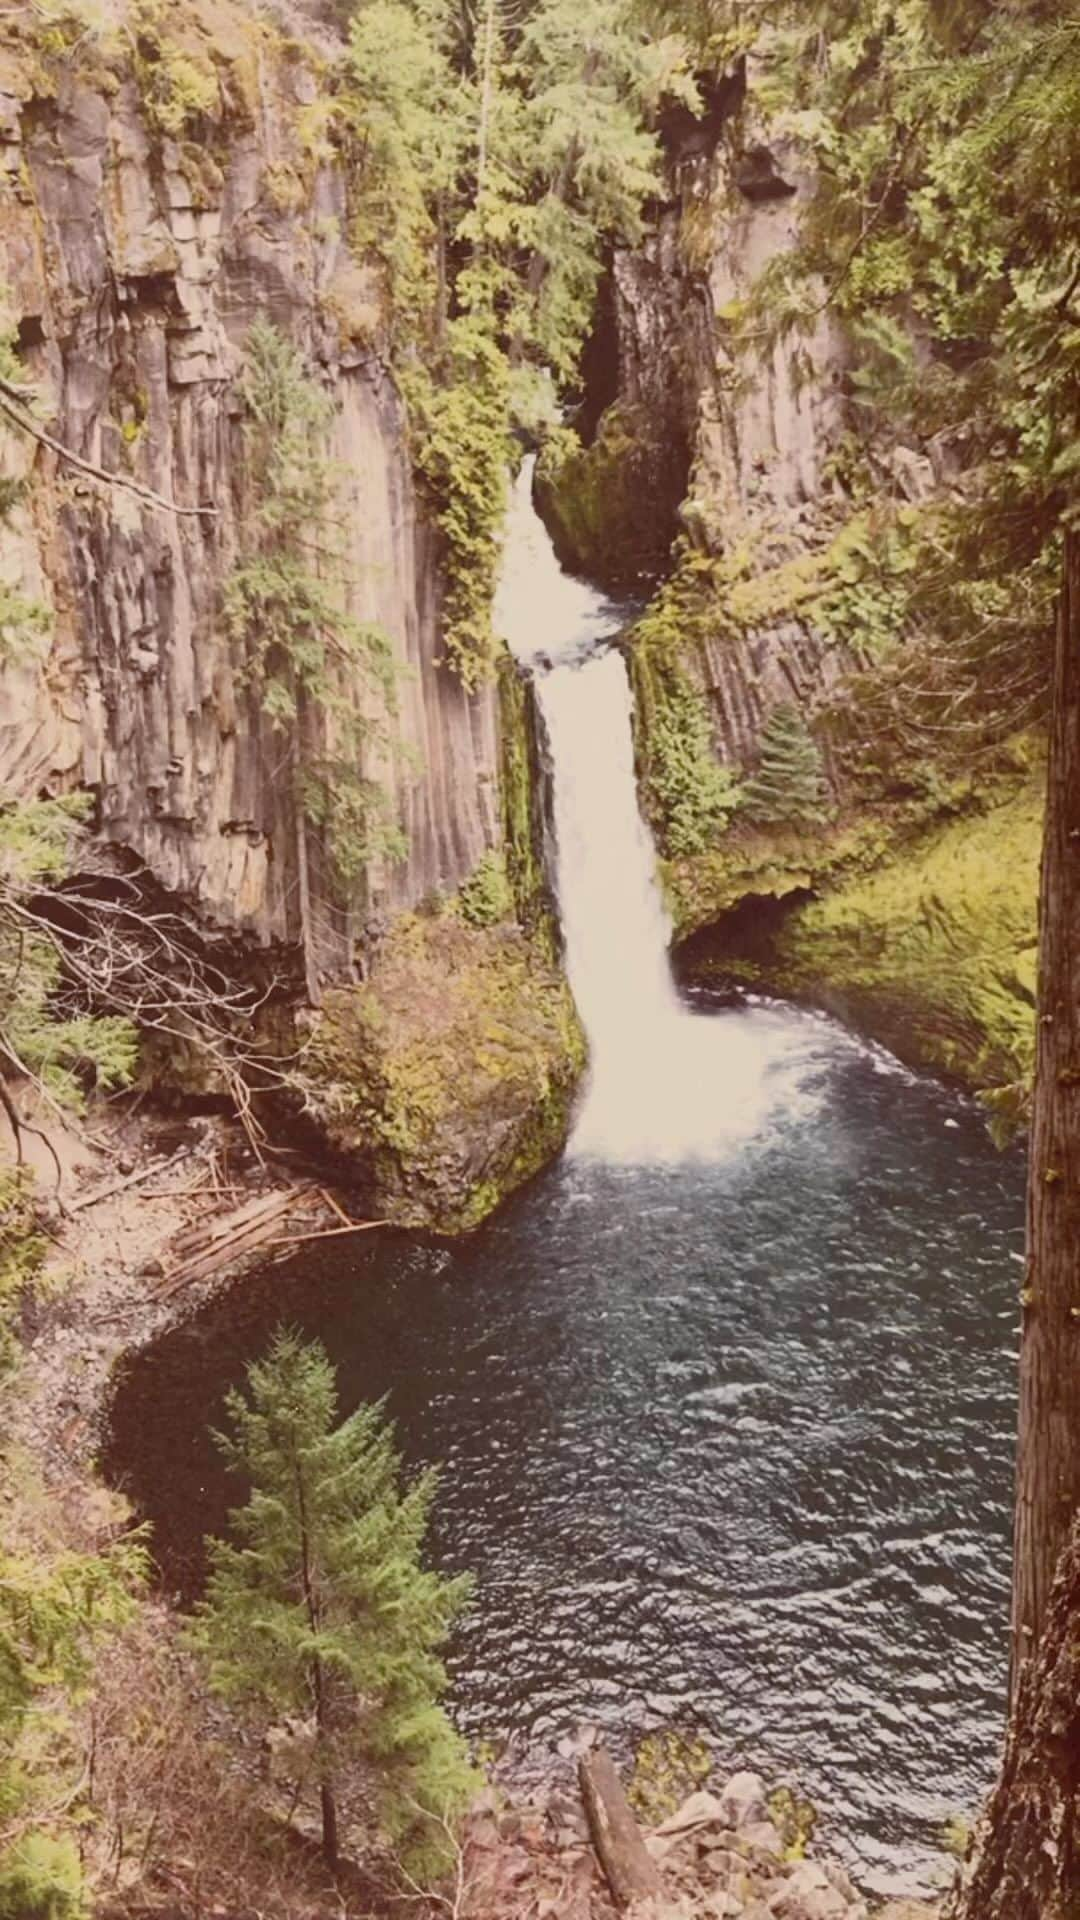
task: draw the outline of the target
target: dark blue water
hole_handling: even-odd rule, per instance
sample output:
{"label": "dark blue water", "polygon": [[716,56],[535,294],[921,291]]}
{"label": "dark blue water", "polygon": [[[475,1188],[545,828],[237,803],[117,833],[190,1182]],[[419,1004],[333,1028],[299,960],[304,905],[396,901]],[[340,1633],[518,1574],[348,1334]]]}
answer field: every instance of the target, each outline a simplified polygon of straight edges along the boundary
{"label": "dark blue water", "polygon": [[704,1729],[723,1765],[745,1761],[802,1787],[868,1887],[915,1890],[932,1885],[942,1821],[975,1803],[992,1772],[1002,1712],[1022,1184],[1020,1159],[997,1155],[968,1104],[903,1072],[819,1017],[761,1005],[701,1014],[711,1075],[728,1039],[737,1074],[715,1077],[715,1099],[744,1119],[706,1161],[653,1167],[564,1158],[470,1240],[450,1246],[402,1236],[326,1243],[250,1284],[129,1366],[117,1399],[108,1462],[153,1520],[166,1580],[193,1589],[201,1532],[221,1526],[229,1494],[205,1431],[220,1415],[221,1395],[282,1320],[322,1337],[339,1366],[343,1407],[387,1393],[409,1463],[445,1463],[433,1548],[443,1566],[476,1574],[476,1601],[453,1650],[456,1713],[468,1730],[542,1754],[583,1721],[603,1723],[624,1753],[651,1726]]}

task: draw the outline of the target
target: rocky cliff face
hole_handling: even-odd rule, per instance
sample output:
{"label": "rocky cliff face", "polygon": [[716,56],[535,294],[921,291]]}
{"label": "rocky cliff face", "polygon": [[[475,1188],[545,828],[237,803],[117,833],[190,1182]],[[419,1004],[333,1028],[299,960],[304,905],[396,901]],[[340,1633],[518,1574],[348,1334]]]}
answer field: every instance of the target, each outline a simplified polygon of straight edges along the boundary
{"label": "rocky cliff face", "polygon": [[[684,662],[707,695],[718,756],[739,766],[754,762],[763,718],[782,700],[810,707],[848,662],[784,602],[795,595],[765,584],[826,546],[851,511],[833,461],[847,424],[848,348],[840,331],[823,312],[809,336],[733,351],[733,314],[770,264],[794,246],[815,184],[795,146],[769,137],[747,104],[746,71],[740,70],[713,90],[704,127],[668,129],[670,199],[642,248],[617,253],[612,268],[614,316],[607,342],[616,364],[615,395],[588,450],[546,483],[541,496],[571,561],[619,578],[625,552],[643,553],[657,571],[670,564],[671,540],[681,531],[690,550],[727,568],[726,587],[742,589],[736,617],[702,623],[686,643]],[[610,484],[612,465],[636,467],[643,479],[631,488]]]}
{"label": "rocky cliff face", "polygon": [[[1032,1053],[1031,983],[1039,829],[1038,748],[1018,741],[975,772],[911,763],[873,737],[853,765],[848,708],[854,686],[872,689],[875,655],[891,643],[871,622],[885,620],[888,580],[877,568],[872,523],[926,498],[947,477],[943,449],[901,444],[883,419],[871,434],[855,399],[856,352],[825,300],[809,326],[774,339],[746,320],[748,299],[765,274],[799,243],[816,184],[798,147],[764,123],[755,107],[754,60],[713,89],[704,123],[666,124],[669,196],[643,246],[614,257],[610,317],[592,363],[603,368],[606,406],[582,450],[545,475],[540,500],[571,562],[616,579],[626,577],[625,555],[642,555],[663,581],[630,642],[642,795],[660,840],[675,929],[688,977],[757,982],[828,1006],[879,1035],[910,1059],[982,1085],[1022,1081]],[[735,809],[726,828],[693,807],[714,777],[710,756],[740,777],[757,766],[765,722],[779,705],[796,706],[814,729],[832,790],[827,817],[760,825]],[[1007,822],[1014,890],[1005,900],[990,846]]]}
{"label": "rocky cliff face", "polygon": [[388,784],[409,845],[406,859],[366,874],[366,912],[387,912],[458,884],[498,838],[496,705],[490,688],[470,697],[440,661],[438,557],[414,496],[403,407],[379,357],[379,294],[347,251],[347,180],[304,125],[315,101],[315,59],[236,7],[195,4],[170,16],[168,42],[71,34],[13,39],[0,52],[0,283],[47,432],[83,459],[148,487],[190,511],[170,513],[132,491],[99,486],[4,421],[3,468],[30,481],[4,552],[4,577],[52,610],[48,650],[4,667],[0,782],[7,793],[87,785],[96,796],[100,837],[144,861],[155,879],[218,927],[264,942],[296,943],[309,884],[325,973],[347,971],[355,924],[330,897],[318,831],[308,825],[299,846],[280,738],[266,720],[223,627],[221,596],[255,478],[244,471],[235,383],[250,325],[265,316],[302,348],[333,400],[339,536],[348,560],[348,611],[389,635],[399,669],[397,745],[369,769]]}
{"label": "rocky cliff face", "polygon": [[[711,356],[698,358],[700,397],[694,465],[682,520],[693,543],[730,561],[745,585],[762,579],[826,545],[850,509],[829,465],[845,428],[848,351],[841,332],[824,313],[809,335],[731,356],[725,315],[746,297],[769,265],[795,245],[814,184],[793,147],[756,139],[752,125],[743,127],[737,145],[718,153],[688,206],[719,211],[718,240],[704,273]],[[743,765],[754,760],[763,720],[779,702],[793,700],[805,710],[850,660],[829,647],[818,629],[781,604],[753,606],[752,585],[748,604],[737,623],[701,637],[701,662],[718,746],[724,758]]]}
{"label": "rocky cliff face", "polygon": [[[214,938],[230,964],[292,980],[305,1114],[382,1215],[453,1227],[475,1221],[561,1142],[582,1054],[580,1034],[546,937],[513,930],[509,896],[496,914],[483,887],[506,866],[529,922],[537,916],[535,810],[525,708],[489,684],[470,695],[442,659],[440,549],[413,484],[407,417],[385,354],[386,302],[378,279],[349,248],[351,178],[325,133],[326,49],[307,28],[302,44],[238,0],[110,1],[92,16],[75,0],[69,9],[0,24],[0,320],[14,329],[38,437],[25,430],[17,382],[0,389],[0,475],[19,485],[3,531],[0,580],[39,637],[0,646],[0,796],[7,801],[84,789],[93,799],[89,856],[96,872],[113,865]],[[358,774],[379,787],[407,852],[371,858],[350,894],[341,887],[325,828],[298,795],[298,774],[335,748],[333,704],[274,726],[226,611],[226,587],[259,505],[261,475],[250,470],[239,381],[252,324],[262,319],[294,345],[329,400],[329,443],[320,447],[333,493],[327,528],[307,528],[316,573],[332,538],[335,592],[353,621],[380,629],[394,656],[392,699],[341,676],[334,693],[369,721]],[[417,905],[433,916],[430,939],[454,956],[466,946],[472,971],[451,1005],[455,1046],[424,1065],[421,1107],[399,1114],[423,1039],[398,1006],[385,962],[387,936]],[[479,1046],[493,1007],[529,1040],[506,1065],[494,1105]],[[487,921],[469,932],[437,929],[438,906],[478,872]],[[351,1086],[341,1083],[340,1033],[382,1033]],[[165,1074],[199,1086],[199,1064],[173,1052]]]}

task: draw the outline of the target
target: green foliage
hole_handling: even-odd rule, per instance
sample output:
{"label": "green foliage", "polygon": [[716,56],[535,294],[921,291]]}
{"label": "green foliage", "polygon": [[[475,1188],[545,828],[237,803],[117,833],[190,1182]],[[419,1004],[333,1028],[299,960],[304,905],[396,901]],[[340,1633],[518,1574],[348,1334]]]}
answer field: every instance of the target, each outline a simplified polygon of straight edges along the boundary
{"label": "green foliage", "polygon": [[803,1858],[817,1822],[817,1813],[812,1803],[800,1796],[789,1786],[780,1786],[770,1794],[768,1804],[770,1816],[782,1839],[785,1860],[793,1861]]}
{"label": "green foliage", "polygon": [[825,819],[828,794],[821,755],[802,714],[786,702],[773,710],[763,729],[760,744],[760,761],[756,773],[746,782],[741,805],[750,819],[763,823],[819,824]]}
{"label": "green foliage", "polygon": [[665,851],[675,857],[702,852],[726,830],[739,801],[739,790],[733,773],[716,760],[705,700],[698,690],[682,674],[674,673],[665,677],[661,694],[656,703],[649,734],[647,788],[660,828]]}
{"label": "green foliage", "polygon": [[891,624],[916,652],[905,677],[910,695],[935,678],[923,722],[927,734],[964,740],[971,751],[1036,717],[1044,706],[1061,521],[1075,510],[1080,451],[1080,316],[1075,201],[1080,182],[1080,43],[1073,23],[1045,0],[988,0],[972,13],[921,0],[897,8],[888,0],[789,0],[774,24],[769,63],[759,70],[758,104],[807,145],[818,167],[819,187],[799,247],[772,263],[743,317],[749,334],[814,327],[826,306],[845,318],[857,344],[856,397],[864,438],[881,453],[893,427],[950,451],[965,469],[965,485],[921,512],[914,564],[897,580]]}
{"label": "green foliage", "polygon": [[406,848],[381,781],[363,769],[363,757],[386,745],[386,725],[365,710],[373,695],[384,712],[393,710],[394,678],[391,642],[380,628],[356,620],[346,608],[347,566],[334,522],[335,472],[323,449],[333,422],[333,402],[306,370],[301,355],[272,324],[259,320],[250,331],[239,393],[245,408],[245,444],[256,500],[245,525],[242,551],[225,587],[225,611],[231,632],[245,650],[247,671],[275,728],[288,738],[297,803],[307,818],[326,829],[328,847],[340,883],[350,892],[367,864],[377,857],[401,858]]}
{"label": "green foliage", "polygon": [[505,859],[499,851],[489,851],[484,855],[471,876],[459,888],[457,898],[458,911],[468,925],[479,928],[493,926],[514,917],[514,898],[507,874]]}
{"label": "green foliage", "polygon": [[170,39],[168,11],[158,0],[141,0],[135,11],[136,34],[131,35],[132,64],[148,119],[160,135],[172,140],[196,134],[221,111],[222,96],[213,62],[193,57],[191,51]]}
{"label": "green foliage", "polygon": [[994,1143],[1001,1151],[1027,1135],[1031,1120],[1033,1079],[1030,1074],[1023,1079],[1009,1082],[1003,1085],[981,1090],[978,1095],[979,1103],[985,1112],[987,1129]]}
{"label": "green foliage", "polygon": [[960,1862],[967,1857],[972,1837],[972,1824],[970,1819],[962,1813],[953,1813],[944,1821],[940,1835],[940,1842],[944,1851]]}
{"label": "green foliage", "polygon": [[85,1783],[82,1758],[72,1740],[71,1709],[92,1683],[95,1649],[130,1618],[146,1571],[145,1554],[139,1542],[127,1541],[98,1556],[65,1551],[54,1555],[0,1553],[0,1915],[18,1920],[81,1920],[87,1910],[77,1851],[71,1840]]}
{"label": "green foliage", "polygon": [[446,659],[470,688],[491,675],[496,655],[490,615],[514,426],[532,431],[551,414],[549,375],[562,386],[573,384],[605,252],[613,240],[639,237],[643,207],[659,188],[658,147],[648,122],[662,96],[697,102],[682,43],[616,0],[542,0],[524,13],[499,0],[469,16],[437,0],[362,0],[352,18],[348,53],[341,67],[331,132],[348,159],[353,186],[349,228],[355,247],[382,270],[389,328],[412,414],[415,458],[446,544]]}
{"label": "green foliage", "polygon": [[704,1740],[673,1729],[666,1729],[645,1736],[636,1750],[632,1776],[627,1791],[628,1801],[644,1827],[650,1828],[658,1825],[674,1813],[693,1791],[701,1787],[711,1773],[712,1759]]}
{"label": "green foliage", "polygon": [[537,853],[538,834],[534,830],[537,803],[534,758],[534,736],[529,705],[534,696],[531,685],[508,653],[500,663],[498,681],[501,757],[501,788],[506,872],[519,922],[531,930],[545,911],[544,879]]}
{"label": "green foliage", "polygon": [[370,0],[353,12],[334,126],[336,137],[350,161],[354,183],[349,236],[358,254],[377,258],[385,272],[392,336],[408,338],[428,325],[430,303],[437,298],[439,207],[454,192],[466,154],[468,123],[461,79],[450,58],[449,25],[439,5],[410,5],[404,0]]}
{"label": "green foliage", "polygon": [[[10,585],[0,583],[0,663],[38,652],[41,640],[51,631],[52,620],[49,611],[42,603],[31,599]],[[0,496],[0,521],[3,517],[3,500]]]}
{"label": "green foliage", "polygon": [[56,1105],[81,1112],[88,1088],[109,1089],[127,1084],[134,1074],[137,1051],[136,1033],[131,1021],[120,1016],[61,1011],[62,957],[48,928],[27,915],[26,906],[36,887],[63,877],[87,806],[87,796],[79,795],[61,799],[13,804],[0,809],[0,1057],[4,1066],[30,1078]]}
{"label": "green foliage", "polygon": [[438,380],[418,366],[403,382],[416,427],[415,459],[435,502],[437,523],[444,541],[448,584],[444,616],[444,638],[449,661],[467,688],[473,688],[492,674],[498,650],[491,618],[512,447],[509,411],[509,360],[483,322],[467,315],[450,324],[443,374]]}
{"label": "green foliage", "polygon": [[14,1327],[20,1304],[37,1280],[47,1249],[45,1238],[37,1229],[34,1215],[32,1181],[26,1170],[17,1166],[0,1168],[0,1387],[17,1362],[17,1348]]}
{"label": "green foliage", "polygon": [[446,1681],[438,1652],[468,1595],[468,1581],[447,1579],[423,1567],[422,1556],[437,1479],[430,1471],[402,1489],[400,1461],[381,1407],[363,1406],[338,1425],[335,1375],[322,1347],[282,1332],[264,1359],[248,1368],[248,1390],[227,1397],[230,1435],[219,1440],[227,1462],[252,1487],[248,1502],[230,1516],[234,1540],[209,1542],[211,1575],[191,1636],[207,1660],[212,1687],[262,1723],[286,1713],[311,1719],[310,1767],[302,1785],[335,1793],[358,1763],[371,1771],[383,1822],[415,1864],[432,1853],[433,1821],[458,1814],[473,1783],[464,1750],[438,1702]]}
{"label": "green foliage", "polygon": [[[0,665],[36,653],[51,628],[51,614],[43,604],[28,597],[11,582],[0,580]],[[17,351],[17,337],[14,328],[0,324],[0,380],[21,391],[25,391],[25,376]],[[0,476],[0,527],[22,498],[25,483],[9,476]],[[0,307],[7,309],[7,299],[0,299]]]}
{"label": "green foliage", "polygon": [[32,1833],[17,1842],[0,1861],[0,1920],[84,1920],[90,1911],[83,1881],[77,1846],[71,1837]]}

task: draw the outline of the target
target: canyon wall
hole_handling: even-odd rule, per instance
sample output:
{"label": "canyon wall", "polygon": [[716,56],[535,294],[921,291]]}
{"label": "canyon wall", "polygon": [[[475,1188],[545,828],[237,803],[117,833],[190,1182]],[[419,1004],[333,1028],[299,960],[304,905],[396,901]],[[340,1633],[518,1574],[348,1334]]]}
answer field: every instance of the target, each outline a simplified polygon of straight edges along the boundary
{"label": "canyon wall", "polygon": [[271,726],[225,626],[221,597],[260,478],[246,471],[236,383],[252,322],[267,318],[302,350],[333,402],[333,461],[347,611],[388,635],[397,667],[397,718],[363,771],[384,784],[409,846],[404,860],[374,863],[364,877],[363,913],[380,916],[456,886],[498,840],[497,709],[491,687],[470,696],[440,660],[438,554],[413,490],[404,409],[380,356],[381,291],[349,254],[347,187],[340,165],[304,124],[315,113],[317,50],[303,50],[239,7],[187,4],[170,18],[167,50],[32,31],[0,48],[0,286],[42,427],[74,454],[186,508],[174,513],[123,487],[103,487],[3,419],[3,471],[29,481],[4,540],[3,580],[50,609],[49,642],[3,665],[0,785],[14,795],[86,786],[96,797],[98,838],[135,858],[208,924],[265,943],[296,944],[305,912],[316,925],[320,973],[348,972],[357,919],[334,899],[318,826],[297,823],[280,731]]}
{"label": "canyon wall", "polygon": [[[101,8],[9,19],[0,26],[0,319],[17,344],[0,366],[0,626],[0,800],[9,803],[82,791],[92,804],[77,860],[95,884],[134,886],[136,899],[176,911],[237,978],[272,982],[279,1003],[266,1044],[286,1049],[284,1109],[274,1122],[332,1161],[379,1216],[452,1230],[474,1223],[560,1146],[584,1049],[540,897],[538,819],[526,705],[510,673],[469,693],[441,657],[441,546],[414,483],[408,415],[390,370],[389,303],[378,275],[350,246],[350,160],[325,135],[339,42],[308,18],[302,42],[238,0],[186,0],[167,11],[106,0]],[[329,435],[315,448],[331,497],[324,523],[302,526],[305,560],[357,631],[376,628],[394,658],[391,693],[338,658],[328,695],[273,717],[251,660],[255,639],[229,622],[229,584],[259,525],[268,476],[254,468],[242,373],[256,322],[292,344],[328,402]],[[376,793],[404,853],[382,840],[345,887],[330,830],[302,789],[305,778],[340,755],[343,737],[364,793]],[[212,1065],[176,1039],[142,1054],[153,1085],[218,1092]]]}
{"label": "canyon wall", "polygon": [[[544,473],[539,494],[567,561],[653,595],[626,644],[635,687],[640,792],[658,839],[682,970],[690,979],[764,986],[823,1005],[883,1038],[915,1064],[946,1071],[978,1087],[1021,1085],[1031,1067],[1041,751],[1037,737],[1005,742],[971,765],[891,737],[873,707],[881,666],[903,635],[893,631],[887,527],[956,478],[947,445],[915,442],[866,405],[863,349],[836,317],[825,284],[801,326],[778,329],[753,296],[805,237],[816,181],[805,152],[764,118],[754,100],[762,64],[757,55],[706,89],[704,120],[676,112],[664,123],[668,192],[641,247],[614,253],[608,298],[585,371],[605,403],[598,410],[587,385],[581,415],[582,448]],[[720,765],[734,795],[759,764],[764,728],[778,707],[795,708],[814,736],[829,791],[819,815],[764,822],[731,805],[695,810],[695,793],[710,794]],[[1008,884],[991,850],[1008,845]]]}
{"label": "canyon wall", "polygon": [[[705,122],[675,121],[667,131],[668,198],[641,247],[615,252],[606,351],[615,364],[614,395],[584,453],[541,487],[568,560],[613,579],[631,577],[621,558],[628,553],[652,559],[654,579],[670,569],[672,540],[726,568],[730,602],[722,619],[699,624],[684,660],[707,695],[717,754],[734,765],[754,762],[763,718],[782,700],[810,708],[850,660],[786,602],[797,596],[767,584],[827,546],[852,513],[836,457],[849,423],[850,346],[827,311],[797,337],[735,347],[736,314],[767,268],[796,244],[814,191],[814,178],[793,142],[777,139],[754,118],[743,67],[707,92]],[[611,482],[611,466],[636,468],[639,479],[632,492]]]}

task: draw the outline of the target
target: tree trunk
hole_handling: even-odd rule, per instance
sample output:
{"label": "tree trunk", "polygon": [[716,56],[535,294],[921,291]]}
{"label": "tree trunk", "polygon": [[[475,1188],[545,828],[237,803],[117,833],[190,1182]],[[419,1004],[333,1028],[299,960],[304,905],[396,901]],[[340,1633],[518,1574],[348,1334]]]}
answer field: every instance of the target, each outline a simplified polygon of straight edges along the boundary
{"label": "tree trunk", "polygon": [[324,1857],[328,1866],[332,1871],[336,1870],[339,1860],[338,1824],[336,1802],[333,1789],[327,1782],[321,1784],[320,1793],[322,1825],[322,1848]]}
{"label": "tree trunk", "polygon": [[1069,533],[1066,542],[1055,663],[1040,912],[1041,932],[1037,1060],[1028,1190],[1028,1266],[1023,1302],[1012,1625],[1012,1696],[1016,1699],[1025,1664],[1038,1646],[1055,1567],[1080,1503],[1080,534]]}
{"label": "tree trunk", "polygon": [[489,135],[495,70],[495,48],[498,19],[497,0],[486,0],[482,34],[482,45],[480,61],[480,110],[477,147],[476,207],[482,207],[487,185]]}
{"label": "tree trunk", "polygon": [[316,954],[308,837],[309,827],[302,790],[304,751],[310,735],[309,704],[305,691],[294,675],[295,732],[291,756],[298,896],[299,938],[304,963],[305,985],[309,1002],[314,1008],[321,1004],[321,989]]}
{"label": "tree trunk", "polygon": [[[323,1774],[320,1784],[323,1854],[329,1868],[336,1872],[339,1855],[337,1808],[332,1782],[327,1774],[330,1736],[330,1714],[324,1665],[317,1651],[312,1658],[310,1672],[315,1714],[317,1758]],[[301,1553],[301,1586],[311,1634],[317,1638],[321,1627],[320,1609],[315,1570],[312,1561],[312,1543],[308,1525],[306,1491],[301,1458],[296,1454],[294,1460]]]}
{"label": "tree trunk", "polygon": [[593,1844],[616,1905],[621,1909],[658,1898],[662,1889],[658,1870],[647,1850],[612,1761],[605,1749],[600,1748],[582,1757],[579,1767],[580,1786]]}
{"label": "tree trunk", "polygon": [[1076,1920],[1080,1882],[1080,1524],[1073,1531],[1060,1563],[1036,1657],[1024,1663],[1000,1779],[981,1819],[959,1886],[946,1906],[947,1920]]}

